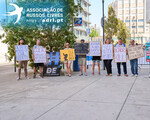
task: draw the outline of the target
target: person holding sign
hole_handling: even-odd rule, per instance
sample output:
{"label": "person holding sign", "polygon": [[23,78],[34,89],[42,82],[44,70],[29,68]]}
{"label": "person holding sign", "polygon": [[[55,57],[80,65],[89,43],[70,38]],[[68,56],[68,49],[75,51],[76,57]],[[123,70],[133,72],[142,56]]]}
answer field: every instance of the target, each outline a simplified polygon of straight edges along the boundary
{"label": "person holding sign", "polygon": [[[83,74],[83,67],[84,69],[85,74],[83,75],[87,76],[86,69],[86,55],[79,55],[78,64],[79,62],[81,74],[79,75],[82,76]],[[84,44],[85,40],[83,38],[80,42],[83,44]]]}
{"label": "person holding sign", "polygon": [[44,63],[35,63],[34,49],[37,48],[43,48],[45,47],[41,46],[41,41],[39,38],[36,43],[36,45],[34,45],[32,52],[32,58],[34,62],[34,68],[33,69],[34,73],[33,78],[36,78],[36,68],[39,67],[39,78],[43,78],[42,72],[43,74],[43,69]]}
{"label": "person holding sign", "polygon": [[[112,46],[111,42],[109,38],[107,40],[106,38],[105,44],[104,46],[103,44],[102,53],[102,59],[104,60],[104,64],[106,68],[107,72],[107,75],[105,76],[112,76],[112,67],[113,53],[113,44]],[[108,48],[104,49],[104,47],[105,46]],[[105,45],[111,45],[109,46],[111,47],[107,46]]]}
{"label": "person holding sign", "polygon": [[[131,61],[130,59],[131,70],[133,78],[134,76],[137,77],[138,75],[138,59],[132,59]],[[135,43],[135,41],[133,40],[130,41],[131,45],[128,47],[132,47],[136,46]]]}
{"label": "person holding sign", "polygon": [[[24,65],[24,71],[26,79],[29,79],[28,75],[27,66],[28,61],[26,60],[22,60],[20,61],[19,62],[18,72],[18,76],[17,80],[20,80],[21,78],[21,70],[23,63]],[[22,37],[19,41],[19,46],[23,46],[25,41]],[[27,47],[27,51],[28,53],[28,49]],[[16,49],[15,52],[17,52]]]}
{"label": "person holding sign", "polygon": [[100,75],[100,67],[101,53],[101,46],[100,42],[90,42],[90,47],[89,51],[90,49],[89,53],[92,57],[93,55],[92,59],[93,63],[92,68],[92,75],[94,75],[95,64],[97,61],[98,71],[98,75]]}
{"label": "person holding sign", "polygon": [[[67,76],[71,77],[71,65],[72,61],[65,60],[64,63],[66,64],[67,72],[68,75]],[[63,50],[67,50],[72,48],[69,48],[69,43],[66,43],[65,45],[65,49]]]}
{"label": "person holding sign", "polygon": [[[126,62],[117,62],[118,75],[116,76],[121,76],[121,65],[120,67],[121,63],[123,66],[124,76],[128,77],[127,73],[127,69]],[[120,39],[122,38],[118,39],[118,44],[114,47],[126,47],[125,44],[122,43],[122,39]]]}

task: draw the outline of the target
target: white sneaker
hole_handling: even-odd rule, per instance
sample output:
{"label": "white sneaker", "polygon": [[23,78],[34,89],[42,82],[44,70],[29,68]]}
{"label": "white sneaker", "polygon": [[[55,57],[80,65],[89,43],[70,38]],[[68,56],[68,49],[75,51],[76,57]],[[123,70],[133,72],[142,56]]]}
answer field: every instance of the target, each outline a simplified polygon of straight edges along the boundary
{"label": "white sneaker", "polygon": [[135,76],[136,77],[138,77],[137,73]]}
{"label": "white sneaker", "polygon": [[26,79],[30,79],[27,75],[26,78]]}
{"label": "white sneaker", "polygon": [[86,76],[87,76],[87,73],[83,74]]}
{"label": "white sneaker", "polygon": [[44,77],[40,74],[39,73],[39,78],[43,78]]}
{"label": "white sneaker", "polygon": [[133,75],[132,73],[131,77],[135,77],[134,73]]}
{"label": "white sneaker", "polygon": [[21,80],[20,76],[19,78],[18,76],[17,80]]}
{"label": "white sneaker", "polygon": [[78,76],[83,76],[83,73],[82,73]]}

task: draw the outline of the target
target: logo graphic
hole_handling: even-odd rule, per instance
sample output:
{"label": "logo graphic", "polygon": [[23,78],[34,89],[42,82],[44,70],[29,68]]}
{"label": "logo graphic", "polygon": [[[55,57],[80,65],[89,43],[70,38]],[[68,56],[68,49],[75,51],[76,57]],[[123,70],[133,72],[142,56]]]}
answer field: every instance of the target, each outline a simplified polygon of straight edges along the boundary
{"label": "logo graphic", "polygon": [[21,17],[21,14],[23,10],[23,7],[21,7],[19,8],[16,4],[10,3],[8,3],[16,8],[16,10],[12,12],[7,12],[6,16],[7,15],[8,16],[18,15],[18,17],[15,23],[14,23],[15,25],[18,21],[19,23],[19,21]]}

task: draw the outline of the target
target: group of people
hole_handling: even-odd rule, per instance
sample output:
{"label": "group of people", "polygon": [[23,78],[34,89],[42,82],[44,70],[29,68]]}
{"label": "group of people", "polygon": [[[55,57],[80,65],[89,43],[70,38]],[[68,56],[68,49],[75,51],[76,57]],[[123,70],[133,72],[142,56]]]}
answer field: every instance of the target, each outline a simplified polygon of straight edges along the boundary
{"label": "group of people", "polygon": [[[83,75],[87,76],[86,70],[87,68],[87,58],[86,54],[84,55],[79,55],[78,58],[78,63],[80,66],[80,72],[81,72],[79,76],[83,76]],[[18,74],[18,78],[16,79],[20,80],[21,78],[21,70],[23,63],[24,65],[24,70],[26,79],[29,79],[27,69],[27,62],[29,61],[19,61]],[[130,60],[130,61],[132,76],[138,76],[138,59],[132,59],[134,60]],[[98,69],[98,75],[100,75],[100,66],[101,56],[93,56],[92,59],[93,63],[92,68],[92,75],[94,75],[95,64],[97,63]],[[42,78],[43,78],[43,69],[44,63],[34,63],[34,67],[33,69],[34,73],[33,78],[36,78],[36,75],[37,67],[39,67],[39,77]],[[107,59],[109,60],[104,60],[104,65],[107,71],[107,72],[106,76],[112,76],[112,60],[114,59]],[[117,65],[118,75],[116,76],[121,76],[121,65],[123,65],[123,68],[124,76],[128,77],[127,71],[127,67],[126,62],[121,62],[123,63],[117,63]],[[67,61],[69,60],[63,62],[66,66],[67,72],[67,76],[71,77],[71,67],[72,61]],[[34,62],[34,48],[43,48],[43,46],[41,46],[41,42],[40,39],[38,39],[36,45],[34,45],[32,52],[32,58]],[[118,38],[118,43],[114,46],[117,47],[126,47],[125,44],[123,44],[121,37],[119,40]],[[24,45],[25,41],[22,37],[19,41],[19,45]],[[135,42],[136,41],[132,40],[129,42],[131,43],[129,47],[133,47],[135,46]],[[69,47],[69,43],[66,43],[65,46],[65,50],[70,49],[72,49]],[[111,40],[110,39],[106,39],[105,44],[111,44]],[[80,42],[83,44],[84,42],[85,44],[85,40],[82,39]]]}
{"label": "group of people", "polygon": [[[21,78],[21,69],[24,64],[24,68],[25,78],[28,79],[29,79],[28,74],[27,67],[28,63],[27,65],[28,61],[19,61],[18,72],[18,76],[17,80],[20,80]],[[33,69],[34,73],[33,78],[36,78],[36,75],[37,67],[39,67],[39,77],[42,78],[43,78],[43,69],[44,63],[34,63],[34,65]],[[45,47],[41,46],[41,42],[40,39],[38,39],[32,50],[32,58],[34,62],[34,48],[43,48]],[[25,43],[25,39],[21,38],[19,41],[19,44],[17,45],[24,45]]]}
{"label": "group of people", "polygon": [[[79,55],[78,64],[79,62],[80,68],[80,73],[81,71],[80,76],[82,76],[83,75],[87,76],[86,69],[86,55]],[[134,60],[130,60],[131,69],[132,75],[133,76],[137,77],[138,75],[138,59],[132,59]],[[112,76],[112,60],[114,59],[107,59],[109,60],[104,60],[104,65],[107,71],[106,77],[107,76]],[[98,75],[100,75],[100,66],[101,56],[93,56],[92,61],[93,61],[92,70],[92,74],[94,75],[95,64],[97,61],[98,71]],[[117,65],[118,75],[116,76],[121,76],[121,65],[123,65],[123,68],[124,76],[128,77],[127,70],[127,66],[126,62],[121,62],[123,63],[118,62]],[[123,43],[121,37],[119,40],[118,38],[118,43],[114,46],[117,47],[126,47],[125,43],[124,45]],[[134,47],[136,45],[134,40],[131,40],[130,42],[130,46],[128,47]],[[106,39],[105,44],[111,44],[111,40],[110,39]],[[82,43],[86,42],[82,39],[81,42]],[[84,74],[83,73],[83,68],[84,70]],[[126,53],[128,53],[127,51]]]}

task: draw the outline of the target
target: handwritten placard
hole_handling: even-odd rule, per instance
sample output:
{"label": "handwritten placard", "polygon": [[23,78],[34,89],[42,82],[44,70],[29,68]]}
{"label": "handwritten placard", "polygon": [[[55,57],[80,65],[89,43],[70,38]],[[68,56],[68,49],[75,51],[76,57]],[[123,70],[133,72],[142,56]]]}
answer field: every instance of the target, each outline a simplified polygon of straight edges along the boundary
{"label": "handwritten placard", "polygon": [[29,54],[28,49],[28,45],[17,45],[15,46],[16,56],[16,60],[19,61],[25,61],[29,60]]}
{"label": "handwritten placard", "polygon": [[102,45],[102,59],[105,60],[109,60],[113,59],[113,45],[111,44],[106,44]]}
{"label": "handwritten placard", "polygon": [[143,48],[143,46],[141,45],[136,45],[138,46],[130,47],[128,48],[128,52],[129,60],[131,60],[139,58],[146,56],[145,55]]}
{"label": "handwritten placard", "polygon": [[114,47],[114,59],[116,63],[125,62],[126,62],[127,58],[126,57],[126,47]]}
{"label": "handwritten placard", "polygon": [[46,48],[34,48],[34,63],[46,63]]}
{"label": "handwritten placard", "polygon": [[60,55],[61,61],[74,61],[75,59],[75,50],[73,49],[70,49],[66,50],[60,50]]}
{"label": "handwritten placard", "polygon": [[101,47],[100,42],[90,42],[90,51],[89,52],[90,56],[101,56],[100,49]]}
{"label": "handwritten placard", "polygon": [[80,55],[84,55],[88,54],[89,43],[75,43],[75,53]]}

